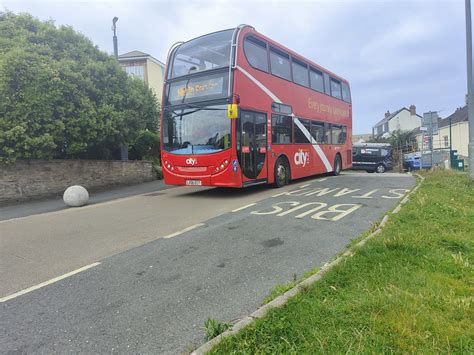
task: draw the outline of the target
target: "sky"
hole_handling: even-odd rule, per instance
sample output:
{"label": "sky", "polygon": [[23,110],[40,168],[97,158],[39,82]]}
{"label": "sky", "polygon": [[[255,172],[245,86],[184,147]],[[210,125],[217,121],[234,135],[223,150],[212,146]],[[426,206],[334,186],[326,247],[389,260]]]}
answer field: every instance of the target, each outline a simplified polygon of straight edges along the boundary
{"label": "sky", "polygon": [[222,1],[157,1],[145,0],[123,1],[101,0],[94,1],[42,0],[0,0],[0,11],[27,12],[42,20],[54,20],[57,25],[69,25],[89,38],[102,50],[113,54],[111,23],[114,16],[118,16],[117,29],[119,54],[137,50],[145,52],[164,62],[170,47],[174,42],[186,40],[214,31],[234,27],[242,23],[252,25],[256,30],[348,80],[351,86],[353,105],[353,134],[370,133],[374,124],[383,118],[386,111],[393,111],[415,104],[419,113],[438,110],[441,117],[446,117],[465,104],[465,95],[467,91],[466,68],[466,48],[464,0],[416,0],[290,1],[236,0]]}

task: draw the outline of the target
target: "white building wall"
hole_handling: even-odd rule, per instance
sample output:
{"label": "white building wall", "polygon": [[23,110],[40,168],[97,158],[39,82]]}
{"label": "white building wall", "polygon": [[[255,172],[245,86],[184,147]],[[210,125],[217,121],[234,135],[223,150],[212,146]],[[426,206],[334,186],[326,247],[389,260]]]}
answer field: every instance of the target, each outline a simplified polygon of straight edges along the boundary
{"label": "white building wall", "polygon": [[394,117],[389,121],[389,132],[393,132],[398,130],[401,131],[410,131],[416,128],[421,126],[421,118],[417,116],[412,116],[409,111],[403,110]]}

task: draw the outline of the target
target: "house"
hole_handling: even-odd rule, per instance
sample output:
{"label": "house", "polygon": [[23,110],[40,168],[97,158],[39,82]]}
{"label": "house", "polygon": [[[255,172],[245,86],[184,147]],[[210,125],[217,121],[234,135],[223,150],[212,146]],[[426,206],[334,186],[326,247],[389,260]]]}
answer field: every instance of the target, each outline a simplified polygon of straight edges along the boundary
{"label": "house", "polygon": [[[450,144],[450,120],[451,122],[452,149],[457,151],[460,158],[468,158],[469,129],[468,114],[467,106],[458,108],[448,117],[438,120],[438,129],[437,133],[433,135],[433,150],[449,150]],[[418,128],[413,131],[419,150],[422,145],[422,141],[424,138],[423,146],[425,150],[429,150],[429,138],[427,134],[422,132]]]}
{"label": "house", "polygon": [[411,131],[416,128],[421,126],[422,121],[422,117],[416,113],[416,106],[412,104],[408,110],[405,106],[391,114],[388,110],[385,114],[385,117],[377,123],[372,127],[372,134],[373,138],[377,138],[382,137],[386,138],[392,133],[396,131]]}
{"label": "house", "polygon": [[135,50],[134,51],[119,55],[118,60],[123,69],[131,76],[137,77],[145,81],[145,82],[154,92],[161,107],[163,87],[165,64],[147,53]]}

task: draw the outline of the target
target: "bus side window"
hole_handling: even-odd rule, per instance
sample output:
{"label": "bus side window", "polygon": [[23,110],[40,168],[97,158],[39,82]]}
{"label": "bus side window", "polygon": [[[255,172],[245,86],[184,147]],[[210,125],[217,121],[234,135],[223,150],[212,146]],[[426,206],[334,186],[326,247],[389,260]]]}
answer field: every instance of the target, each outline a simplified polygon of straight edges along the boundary
{"label": "bus side window", "polygon": [[342,99],[346,102],[351,103],[351,99],[350,90],[348,84],[344,82],[342,82]]}
{"label": "bus side window", "polygon": [[319,144],[325,143],[324,142],[324,123],[320,122],[311,122],[311,131],[312,143]]}
{"label": "bus side window", "polygon": [[342,131],[339,137],[339,139],[338,143],[340,144],[344,144],[346,142],[347,136],[347,130],[346,126],[342,126]]}
{"label": "bus side window", "polygon": [[331,96],[336,97],[334,98],[342,99],[342,94],[341,83],[338,81],[332,78],[330,80],[331,92]]}
{"label": "bus side window", "polygon": [[324,91],[327,95],[331,95],[330,86],[330,79],[328,74],[327,73],[323,73],[324,81]]}
{"label": "bus side window", "polygon": [[327,123],[325,123],[325,136],[324,143],[326,144],[330,144],[332,143],[331,138],[331,124]]}
{"label": "bus side window", "polygon": [[[304,132],[303,132],[295,122],[294,127],[295,139],[295,143],[310,143],[309,139],[307,137]],[[310,130],[310,121],[306,119],[299,119],[300,122],[305,129],[309,132]]]}
{"label": "bus side window", "polygon": [[291,80],[291,71],[289,55],[288,54],[270,46],[270,59],[271,73],[276,76],[280,77],[287,80]]}
{"label": "bus side window", "polygon": [[247,59],[251,66],[257,69],[264,70],[262,71],[268,72],[267,44],[260,40],[250,36],[245,39],[244,44],[244,52]]}
{"label": "bus side window", "polygon": [[290,116],[277,115],[273,114],[272,117],[272,143],[279,144],[285,144],[292,143],[292,117]]}
{"label": "bus side window", "polygon": [[332,125],[332,144],[343,144],[345,141],[345,127],[340,125]]}

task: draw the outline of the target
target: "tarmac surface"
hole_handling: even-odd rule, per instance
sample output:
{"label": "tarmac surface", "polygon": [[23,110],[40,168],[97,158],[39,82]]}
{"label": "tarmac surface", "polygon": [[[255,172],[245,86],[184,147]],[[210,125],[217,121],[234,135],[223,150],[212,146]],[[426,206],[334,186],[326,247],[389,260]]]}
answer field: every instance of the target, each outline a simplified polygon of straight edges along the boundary
{"label": "tarmac surface", "polygon": [[[80,209],[73,209],[0,222],[2,247],[2,272],[0,297],[4,297],[86,265],[88,269],[0,303],[0,350],[7,352],[50,353],[80,352],[157,353],[181,353],[190,351],[204,342],[204,322],[208,317],[227,322],[235,321],[256,310],[274,285],[287,282],[313,268],[322,266],[345,248],[349,242],[381,218],[416,183],[413,177],[401,174],[371,174],[345,173],[337,177],[318,177],[299,181],[282,189],[258,188],[242,190],[190,188],[174,188]],[[37,251],[24,255],[25,268],[14,266],[21,263],[9,254],[21,252],[21,244]],[[20,241],[14,244],[15,234]]]}

